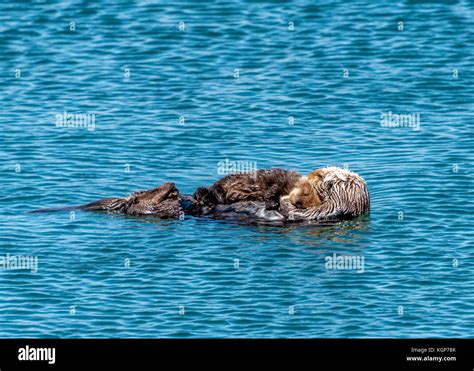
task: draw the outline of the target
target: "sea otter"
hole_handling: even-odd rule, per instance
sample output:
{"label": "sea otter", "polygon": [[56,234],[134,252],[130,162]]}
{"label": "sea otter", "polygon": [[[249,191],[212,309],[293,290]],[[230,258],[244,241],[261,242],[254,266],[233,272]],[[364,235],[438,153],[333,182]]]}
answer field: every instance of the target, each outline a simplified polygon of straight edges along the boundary
{"label": "sea otter", "polygon": [[40,212],[78,209],[88,211],[105,211],[136,216],[151,216],[159,218],[180,218],[185,215],[217,217],[217,218],[242,217],[250,221],[256,220],[287,223],[289,221],[310,221],[323,222],[350,219],[370,211],[370,201],[366,183],[361,177],[350,171],[334,167],[315,170],[307,176],[302,176],[295,172],[281,169],[259,170],[253,174],[232,174],[221,179],[208,188],[199,188],[193,196],[181,195],[173,182],[169,182],[150,190],[136,192],[124,198],[108,198],[83,205],[63,208],[37,210],[33,212]]}
{"label": "sea otter", "polygon": [[[280,213],[290,220],[318,220],[331,219],[340,220],[351,219],[363,214],[370,212],[370,199],[366,182],[362,177],[351,171],[335,167],[326,167],[312,172],[307,177],[302,177],[294,189],[287,195],[282,197],[280,201],[281,205]],[[311,206],[311,199],[317,200]],[[300,208],[303,203],[305,208]]]}
{"label": "sea otter", "polygon": [[279,201],[281,196],[286,195],[293,189],[301,178],[301,175],[293,171],[276,168],[270,169],[263,169],[250,173],[230,174],[220,179],[208,188],[199,187],[194,194],[194,198],[198,204],[204,206],[212,208],[218,205],[229,205],[237,202],[264,201],[266,210],[275,210],[279,208]]}

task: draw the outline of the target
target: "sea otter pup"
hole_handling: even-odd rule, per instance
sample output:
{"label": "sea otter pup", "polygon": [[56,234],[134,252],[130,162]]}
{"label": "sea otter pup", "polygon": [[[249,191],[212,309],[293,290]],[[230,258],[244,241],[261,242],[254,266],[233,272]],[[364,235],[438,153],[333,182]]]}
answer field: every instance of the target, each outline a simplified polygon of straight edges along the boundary
{"label": "sea otter pup", "polygon": [[[280,212],[291,220],[351,219],[365,213],[370,212],[370,199],[366,183],[363,178],[353,172],[343,169],[335,167],[329,167],[315,170],[307,176],[301,178],[297,185],[288,195],[281,198],[281,208]],[[315,200],[313,205],[311,205],[312,200]]]}
{"label": "sea otter pup", "polygon": [[271,169],[264,169],[251,173],[230,174],[220,179],[208,188],[201,187],[197,189],[194,195],[197,204],[203,207],[214,207],[217,205],[225,205],[243,201],[260,201],[265,202],[266,209],[271,210],[275,210],[279,208],[279,203],[281,195],[287,195],[296,185],[302,176],[294,171],[285,170],[277,168]]}

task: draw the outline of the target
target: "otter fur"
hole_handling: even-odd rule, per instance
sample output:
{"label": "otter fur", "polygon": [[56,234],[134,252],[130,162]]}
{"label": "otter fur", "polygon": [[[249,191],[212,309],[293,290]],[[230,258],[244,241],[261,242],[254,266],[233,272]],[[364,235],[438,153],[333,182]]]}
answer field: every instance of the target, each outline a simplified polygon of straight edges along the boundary
{"label": "otter fur", "polygon": [[126,197],[118,198],[108,198],[89,203],[84,205],[60,208],[43,209],[32,211],[36,213],[55,211],[75,210],[94,211],[105,211],[125,214],[133,216],[151,216],[166,219],[171,218],[176,219],[183,215],[185,208],[192,208],[186,200],[179,195],[179,192],[174,183],[169,182],[149,190],[135,192]]}
{"label": "otter fur", "polygon": [[208,188],[198,188],[194,195],[197,204],[207,207],[214,207],[217,205],[226,205],[246,201],[264,201],[266,210],[275,210],[279,208],[279,201],[281,196],[286,195],[294,188],[300,179],[301,175],[293,171],[276,168],[271,169],[263,169],[250,173],[230,174],[220,179]]}
{"label": "otter fur", "polygon": [[302,177],[291,191],[287,197],[290,203],[299,209],[304,209],[321,205],[321,199],[318,192],[314,188],[314,183],[309,181],[307,176]]}
{"label": "otter fur", "polygon": [[[281,202],[282,206],[280,211],[291,220],[313,220],[336,219],[340,220],[351,219],[363,214],[370,212],[370,200],[367,185],[364,179],[357,174],[348,170],[335,167],[326,167],[312,172],[307,177],[302,177],[296,187],[291,191],[289,195],[282,197]],[[308,202],[312,197],[316,200],[313,206]],[[297,207],[304,203],[306,207],[302,208]]]}
{"label": "otter fur", "polygon": [[184,215],[220,217],[225,217],[233,215],[249,217],[265,221],[312,221],[321,222],[351,219],[370,211],[370,199],[366,183],[360,176],[347,170],[334,167],[327,167],[315,171],[304,177],[296,172],[275,168],[248,174],[234,174],[223,177],[208,188],[198,188],[192,197],[180,194],[174,183],[169,182],[152,189],[133,193],[127,197],[117,198],[107,198],[84,205],[62,208],[37,210],[32,212],[42,212],[78,209],[88,211],[105,211],[135,216],[151,216],[159,218],[180,218]]}
{"label": "otter fur", "polygon": [[133,216],[140,216],[144,215],[153,216],[161,218],[175,218],[179,217],[182,210],[180,202],[179,192],[174,183],[168,182],[160,186],[149,190],[135,192],[124,198],[112,198],[104,199],[81,206],[78,208],[88,211],[98,211],[102,210],[122,213]]}

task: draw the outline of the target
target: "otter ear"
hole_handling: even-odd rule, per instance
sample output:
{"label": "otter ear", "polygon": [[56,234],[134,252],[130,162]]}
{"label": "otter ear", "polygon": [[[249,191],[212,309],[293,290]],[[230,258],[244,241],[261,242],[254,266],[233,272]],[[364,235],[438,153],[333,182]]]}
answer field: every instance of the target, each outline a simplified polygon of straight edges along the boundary
{"label": "otter ear", "polygon": [[321,169],[317,170],[314,173],[315,176],[321,179],[323,178],[323,170]]}
{"label": "otter ear", "polygon": [[318,182],[322,181],[324,176],[323,173],[322,169],[320,169],[314,171],[308,175],[308,179],[312,182]]}

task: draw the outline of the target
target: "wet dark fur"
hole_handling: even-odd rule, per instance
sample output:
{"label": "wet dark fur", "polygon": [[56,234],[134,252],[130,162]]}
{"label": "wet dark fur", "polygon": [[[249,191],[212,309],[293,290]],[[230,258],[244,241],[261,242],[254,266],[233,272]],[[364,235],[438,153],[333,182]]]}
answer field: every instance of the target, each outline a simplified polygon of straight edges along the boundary
{"label": "wet dark fur", "polygon": [[83,205],[63,208],[41,209],[33,212],[43,212],[73,210],[98,211],[104,211],[127,214],[133,216],[152,216],[165,219],[168,218],[178,218],[184,213],[182,205],[185,204],[189,205],[189,203],[184,203],[179,194],[179,192],[174,183],[168,182],[158,187],[148,190],[135,192],[126,197],[120,198],[109,198],[103,199]]}
{"label": "wet dark fur", "polygon": [[148,215],[163,218],[178,218],[182,212],[180,201],[179,192],[174,183],[168,182],[158,187],[148,190],[136,192],[124,198],[114,198],[104,199],[81,206],[80,209],[90,211],[100,211],[98,210],[114,211],[134,216]]}
{"label": "wet dark fur", "polygon": [[[174,183],[169,182],[150,190],[136,192],[126,197],[104,199],[80,206],[37,210],[32,212],[64,211],[68,210],[103,211],[119,213],[135,216],[151,216],[159,218],[180,218],[185,215],[202,216],[221,218],[242,218],[247,220],[251,219],[282,223],[289,221],[317,221],[350,219],[370,211],[370,199],[365,181],[358,175],[342,169],[334,168],[320,169],[303,178],[296,172],[273,168],[269,170],[260,170],[251,174],[236,174],[225,176],[208,188],[199,188],[193,196],[180,195]],[[317,199],[308,198],[311,207],[305,206],[306,198],[311,192],[302,188],[306,185],[317,194]]]}
{"label": "wet dark fur", "polygon": [[245,202],[249,202],[247,206],[254,201],[262,202],[266,210],[278,210],[280,196],[288,194],[295,186],[301,177],[297,172],[274,168],[269,170],[259,170],[254,173],[229,175],[222,178],[208,188],[198,188],[193,197],[186,195],[180,195],[174,183],[169,182],[150,190],[136,192],[126,197],[108,198],[89,203],[84,205],[61,208],[45,209],[33,211],[40,212],[61,211],[78,209],[88,211],[103,211],[127,214],[133,216],[151,216],[161,218],[178,218],[184,215],[210,215],[221,212],[215,206],[242,203],[239,207],[245,209]]}
{"label": "wet dark fur", "polygon": [[195,192],[194,197],[198,205],[205,207],[213,207],[220,204],[230,204],[242,201],[263,201],[267,210],[275,210],[279,208],[279,200],[282,195],[286,195],[294,188],[301,176],[297,172],[276,168],[267,170],[259,170],[253,173],[237,174],[228,175],[222,178],[208,188],[201,187]]}

